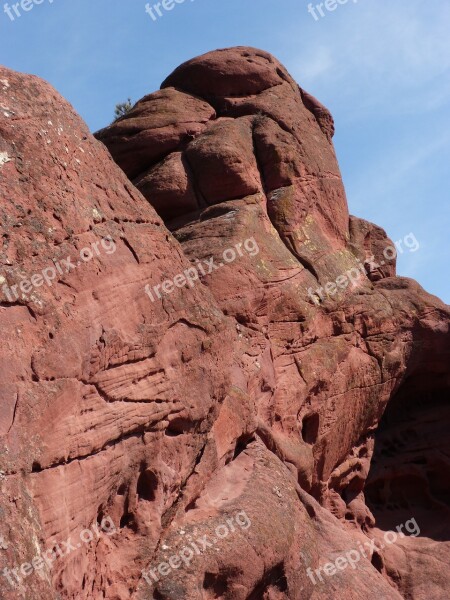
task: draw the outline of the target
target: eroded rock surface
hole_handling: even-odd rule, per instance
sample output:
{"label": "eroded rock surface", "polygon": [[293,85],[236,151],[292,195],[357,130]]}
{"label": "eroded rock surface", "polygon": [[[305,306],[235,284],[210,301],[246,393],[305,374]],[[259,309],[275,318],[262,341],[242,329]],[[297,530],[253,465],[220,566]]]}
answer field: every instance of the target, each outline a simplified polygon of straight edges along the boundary
{"label": "eroded rock surface", "polygon": [[[142,98],[128,114],[92,137],[68,104],[41,80],[0,69],[1,304],[0,507],[2,511],[0,569],[17,567],[56,542],[80,539],[80,532],[110,517],[117,528],[113,535],[98,536],[19,581],[0,575],[2,598],[159,599],[289,600],[406,598],[447,598],[449,482],[448,417],[450,378],[449,308],[413,281],[396,276],[392,243],[381,228],[350,216],[332,141],[334,126],[330,112],[300,87],[271,55],[248,47],[213,52],[185,63],[166,79],[161,90]],[[315,571],[353,549],[370,548],[355,564],[330,575]],[[383,535],[413,518],[420,528],[388,545]],[[19,286],[57,263],[51,285]],[[195,266],[200,280],[160,288]],[[75,265],[65,272],[68,256]]]}

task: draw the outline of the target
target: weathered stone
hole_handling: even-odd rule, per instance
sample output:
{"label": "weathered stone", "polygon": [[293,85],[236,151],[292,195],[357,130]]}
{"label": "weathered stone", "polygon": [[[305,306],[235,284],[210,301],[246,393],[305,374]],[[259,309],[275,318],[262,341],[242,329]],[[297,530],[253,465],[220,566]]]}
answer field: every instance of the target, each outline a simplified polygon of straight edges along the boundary
{"label": "weathered stone", "polygon": [[[140,100],[131,112],[97,134],[123,172],[63,99],[39,79],[0,69],[0,101],[9,115],[0,121],[1,265],[1,300],[0,507],[2,511],[0,573],[2,598],[41,598],[198,600],[208,598],[255,600],[446,598],[448,586],[448,405],[450,382],[449,308],[409,279],[395,276],[395,257],[387,258],[385,249],[393,245],[381,228],[350,216],[331,139],[334,129],[330,113],[294,82],[281,64],[264,51],[236,47],[199,57],[179,67],[163,84],[163,89]],[[76,544],[82,531],[108,515],[118,530],[81,546],[23,581],[21,589],[12,587],[1,571],[30,561],[37,552],[69,538]],[[13,287],[70,256],[76,267],[15,297]],[[147,292],[192,268],[204,264],[199,280],[149,297]],[[356,565],[326,575],[337,558],[370,546],[369,539],[378,540],[378,549],[360,555]],[[383,535],[413,518],[421,529],[386,545]],[[98,253],[77,265],[81,250],[97,244]],[[192,558],[178,559],[189,545]]]}

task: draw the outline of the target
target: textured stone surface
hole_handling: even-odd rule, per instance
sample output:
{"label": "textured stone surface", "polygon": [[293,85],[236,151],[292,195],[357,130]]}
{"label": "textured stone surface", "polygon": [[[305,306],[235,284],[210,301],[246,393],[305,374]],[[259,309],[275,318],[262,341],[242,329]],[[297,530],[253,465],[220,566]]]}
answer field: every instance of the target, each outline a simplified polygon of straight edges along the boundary
{"label": "textured stone surface", "polygon": [[[0,508],[3,516],[0,533],[8,547],[0,552],[1,569],[29,561],[38,550],[73,536],[108,514],[117,526],[116,535],[98,538],[23,580],[20,590],[0,576],[3,598],[159,599],[290,600],[408,598],[447,598],[449,472],[448,411],[450,380],[449,308],[412,281],[395,275],[395,260],[385,261],[382,251],[392,243],[381,228],[350,216],[331,139],[335,127],[328,111],[294,82],[281,64],[265,52],[235,47],[191,60],[168,77],[159,91],[140,100],[129,114],[92,137],[69,105],[41,80],[1,69],[0,178],[2,242],[0,274],[10,287],[51,265],[108,236],[115,240],[115,253],[101,251],[85,264],[12,301],[3,290],[1,298]],[[421,532],[368,552],[355,566],[314,581],[307,574],[373,538],[383,545],[383,533],[415,517]],[[157,285],[212,256],[218,266],[193,286],[182,286],[152,303],[143,287]],[[148,573],[203,536],[216,542],[149,582]],[[236,526],[221,540],[216,531],[244,511],[249,527]],[[326,294],[322,288],[351,270],[355,282]],[[223,252],[238,245],[243,254],[225,265]],[[249,239],[259,252],[244,251]]]}
{"label": "textured stone surface", "polygon": [[[162,528],[161,518],[180,493],[192,470],[230,385],[229,366],[232,362],[234,326],[219,310],[213,298],[200,286],[153,305],[143,291],[146,283],[156,283],[189,267],[189,263],[154,211],[111,160],[102,144],[94,140],[70,106],[42,81],[2,69],[1,77],[5,82],[1,101],[10,115],[2,119],[0,135],[1,151],[7,152],[11,160],[1,167],[2,273],[9,287],[70,255],[76,265],[78,251],[110,235],[115,241],[116,251],[108,255],[100,245],[100,255],[53,280],[10,302],[3,291],[1,302],[1,466],[1,505],[6,514],[1,533],[9,540],[10,551],[0,557],[5,566],[30,561],[40,541],[45,549],[55,540],[77,539],[79,533],[102,515],[108,513],[121,528],[119,535],[88,545],[57,561],[42,583],[36,574],[23,581],[29,598],[56,598],[56,589],[69,598],[103,597],[101,590],[111,588],[108,597],[129,597],[131,586],[153,550]],[[139,478],[150,469],[157,475],[160,503],[151,504],[136,493]],[[5,589],[5,598],[17,596]]]}

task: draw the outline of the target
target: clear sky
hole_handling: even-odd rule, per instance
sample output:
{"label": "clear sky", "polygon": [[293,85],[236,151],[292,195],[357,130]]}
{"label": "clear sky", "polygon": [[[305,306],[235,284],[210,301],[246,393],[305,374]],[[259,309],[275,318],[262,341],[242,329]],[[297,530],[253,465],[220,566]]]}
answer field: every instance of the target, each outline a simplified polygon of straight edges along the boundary
{"label": "clear sky", "polygon": [[21,0],[27,11],[18,5],[19,18],[11,8],[12,20],[0,5],[0,62],[13,69],[36,74],[46,79],[70,101],[94,131],[111,122],[115,104],[130,96],[134,101],[158,88],[162,80],[180,63],[199,54],[221,47],[247,45],[261,48],[276,55],[303,87],[328,107],[335,117],[337,133],[334,140],[346,188],[351,213],[378,223],[396,242],[412,232],[420,244],[420,250],[399,255],[398,274],[416,278],[427,290],[450,304],[449,263],[450,111],[450,2],[446,0],[350,0],[331,11],[314,9],[317,20],[307,10],[308,2],[303,0],[184,0],[154,20],[146,13],[144,0]]}

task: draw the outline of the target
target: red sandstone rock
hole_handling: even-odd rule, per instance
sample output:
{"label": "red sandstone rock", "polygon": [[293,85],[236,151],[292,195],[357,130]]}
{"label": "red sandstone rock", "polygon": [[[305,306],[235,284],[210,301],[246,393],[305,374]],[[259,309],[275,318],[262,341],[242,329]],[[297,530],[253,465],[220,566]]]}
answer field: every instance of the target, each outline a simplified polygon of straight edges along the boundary
{"label": "red sandstone rock", "polygon": [[[109,516],[117,526],[116,535],[97,537],[23,580],[20,590],[0,575],[3,598],[162,599],[282,600],[446,598],[448,550],[448,472],[449,308],[412,281],[395,276],[395,260],[381,264],[390,241],[382,229],[349,215],[331,138],[335,127],[328,111],[294,82],[281,64],[265,52],[245,47],[214,52],[185,63],[166,79],[161,90],[140,100],[130,113],[97,134],[125,175],[64,101],[42,80],[0,69],[0,97],[6,115],[0,123],[1,275],[9,287],[1,296],[0,506],[2,512],[0,568],[19,566],[56,541],[79,540],[80,531]],[[57,261],[73,257],[110,235],[117,249],[109,254],[100,244],[98,254],[45,285],[11,298],[8,289]],[[177,287],[153,303],[143,288],[157,285],[212,257],[216,266],[192,286]],[[355,565],[320,578],[313,572],[371,539],[378,541]],[[384,544],[384,532],[413,519],[420,525],[420,534]],[[353,274],[353,284],[324,288],[349,272]],[[174,560],[190,546],[191,560]],[[224,251],[234,248],[235,260],[226,261]]]}

